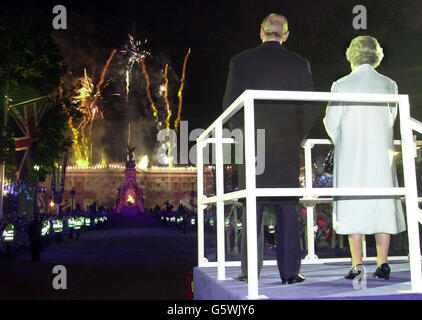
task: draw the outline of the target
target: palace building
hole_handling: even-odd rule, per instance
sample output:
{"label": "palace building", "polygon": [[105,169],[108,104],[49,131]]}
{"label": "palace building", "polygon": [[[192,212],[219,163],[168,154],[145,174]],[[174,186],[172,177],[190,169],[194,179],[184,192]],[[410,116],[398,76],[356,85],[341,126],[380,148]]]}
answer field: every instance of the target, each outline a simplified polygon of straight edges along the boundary
{"label": "palace building", "polygon": [[[65,184],[62,202],[71,205],[72,199],[75,208],[78,202],[84,210],[95,201],[100,205],[113,210],[116,210],[118,206],[119,188],[123,186],[127,177],[125,174],[126,166],[122,164],[113,164],[106,167],[97,166],[84,168],[67,166]],[[196,204],[197,174],[196,167],[153,167],[146,169],[136,169],[136,182],[142,188],[143,205],[146,211],[154,208],[156,204],[162,208],[167,201],[175,208],[179,207],[180,201],[185,203],[192,200]],[[212,166],[208,166],[204,168],[204,192],[207,194],[212,194],[214,189],[214,170]],[[48,206],[51,201],[51,177],[47,177],[46,181],[40,183],[40,187],[44,187],[46,191],[42,196],[43,200],[41,210],[47,213],[50,212]],[[73,187],[75,191],[73,199],[71,191]]]}

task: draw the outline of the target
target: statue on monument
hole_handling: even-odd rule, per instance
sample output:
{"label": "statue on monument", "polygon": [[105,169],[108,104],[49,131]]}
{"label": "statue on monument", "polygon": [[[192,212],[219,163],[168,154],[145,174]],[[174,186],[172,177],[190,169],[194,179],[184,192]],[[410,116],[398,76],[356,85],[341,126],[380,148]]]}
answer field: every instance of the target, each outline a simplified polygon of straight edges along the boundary
{"label": "statue on monument", "polygon": [[135,167],[135,160],[133,158],[133,151],[137,148],[135,147],[130,147],[128,144],[127,147],[127,158],[126,167],[131,167],[131,168]]}
{"label": "statue on monument", "polygon": [[117,205],[115,212],[121,214],[141,214],[145,213],[143,193],[141,185],[136,181],[136,165],[134,157],[134,153],[135,147],[131,147],[129,143],[127,145],[127,154],[125,174],[125,182],[118,189]]}

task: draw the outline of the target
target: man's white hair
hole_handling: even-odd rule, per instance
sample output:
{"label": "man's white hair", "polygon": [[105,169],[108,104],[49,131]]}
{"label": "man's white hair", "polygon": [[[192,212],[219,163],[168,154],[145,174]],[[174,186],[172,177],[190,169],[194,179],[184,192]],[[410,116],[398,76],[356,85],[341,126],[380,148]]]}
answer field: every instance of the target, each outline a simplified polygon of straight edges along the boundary
{"label": "man's white hair", "polygon": [[368,36],[358,36],[352,40],[346,52],[346,58],[352,65],[357,66],[364,64],[369,64],[376,68],[381,62],[384,56],[382,48],[378,42],[374,37]]}
{"label": "man's white hair", "polygon": [[261,24],[261,28],[264,30],[264,34],[267,36],[274,36],[280,38],[288,31],[288,24],[287,19],[282,15],[273,13],[264,18],[264,19]]}

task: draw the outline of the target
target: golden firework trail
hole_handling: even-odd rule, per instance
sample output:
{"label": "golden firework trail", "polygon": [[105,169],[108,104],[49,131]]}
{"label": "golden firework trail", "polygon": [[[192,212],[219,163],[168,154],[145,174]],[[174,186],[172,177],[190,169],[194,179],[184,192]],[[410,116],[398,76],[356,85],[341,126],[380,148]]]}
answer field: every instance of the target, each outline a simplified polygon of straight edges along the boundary
{"label": "golden firework trail", "polygon": [[145,61],[145,57],[140,60],[142,68],[142,73],[143,73],[146,80],[146,91],[148,99],[150,103],[152,109],[155,122],[158,123],[158,111],[155,105],[151,96],[150,85],[150,78],[146,68]]}
{"label": "golden firework trail", "polygon": [[181,116],[183,100],[183,95],[184,83],[186,75],[186,72],[187,62],[190,55],[191,49],[189,48],[187,53],[185,57],[182,72],[182,74],[180,86],[178,93],[178,98],[179,102],[178,107],[178,112],[177,117],[174,124],[174,128],[176,132],[177,133],[178,133],[179,125],[181,120]]}
{"label": "golden firework trail", "polygon": [[166,126],[168,132],[170,128],[170,121],[171,115],[170,104],[168,98],[168,64],[166,64],[164,72],[165,83],[164,84],[163,94],[166,106],[167,115],[166,120]]}
{"label": "golden firework trail", "polygon": [[92,161],[92,128],[93,120],[94,120],[97,113],[101,113],[100,114],[103,119],[103,115],[97,104],[97,102],[101,94],[101,86],[103,85],[105,77],[106,74],[110,64],[116,52],[116,48],[115,50],[114,48],[110,55],[101,74],[100,80],[97,85],[96,88],[96,92],[93,100],[90,107],[91,114],[89,130],[90,148],[90,158]]}
{"label": "golden firework trail", "polygon": [[[164,75],[165,83],[164,82],[163,94],[166,106],[167,115],[166,119],[166,123],[167,137],[169,137],[170,129],[170,121],[172,113],[171,113],[169,100],[168,97],[168,64],[165,65]],[[173,141],[173,145],[168,138],[167,143],[168,149],[167,147],[168,153],[167,155],[170,160],[169,164],[169,168],[173,166],[171,156],[171,151],[174,147],[175,145]]]}
{"label": "golden firework trail", "polygon": [[103,151],[101,154],[101,167],[107,167],[107,162],[105,157],[105,153]]}
{"label": "golden firework trail", "polygon": [[128,102],[129,92],[130,88],[129,90],[130,76],[130,71],[128,70],[126,70],[126,101]]}
{"label": "golden firework trail", "polygon": [[81,130],[81,137],[80,135],[80,131],[77,129],[73,127],[72,119],[69,119],[69,127],[71,128],[73,136],[73,142],[72,147],[74,151],[74,155],[76,160],[76,166],[81,167],[88,167],[89,165],[88,150],[87,143],[87,139],[84,135],[84,130]]}
{"label": "golden firework trail", "polygon": [[108,59],[103,70],[99,81],[96,88],[96,92],[94,96],[94,99],[91,104],[91,108],[93,109],[93,120],[95,116],[96,110],[98,111],[96,104],[101,92],[101,86],[103,85],[105,76],[109,67],[110,64],[116,52],[116,48],[115,50],[114,48]]}

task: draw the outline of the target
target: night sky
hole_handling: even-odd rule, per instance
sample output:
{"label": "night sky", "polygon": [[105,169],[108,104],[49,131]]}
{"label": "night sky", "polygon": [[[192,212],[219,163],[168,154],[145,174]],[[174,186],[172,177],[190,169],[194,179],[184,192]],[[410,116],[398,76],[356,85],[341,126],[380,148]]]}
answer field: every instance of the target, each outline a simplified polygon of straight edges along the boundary
{"label": "night sky", "polygon": [[[230,58],[239,51],[260,45],[259,26],[265,15],[274,12],[285,14],[289,22],[290,35],[285,47],[298,53],[310,61],[316,89],[320,91],[329,91],[332,82],[351,72],[344,53],[351,39],[359,35],[371,35],[376,37],[384,49],[385,59],[377,70],[397,81],[400,93],[411,94],[412,114],[417,117],[422,114],[419,110],[422,102],[422,90],[419,85],[422,81],[422,63],[420,57],[422,50],[422,23],[419,18],[422,11],[422,6],[419,0],[377,0],[365,1],[333,0],[311,1],[302,0],[256,1],[202,1],[194,0],[166,1],[44,1],[40,4],[32,4],[26,1],[9,2],[24,15],[35,12],[50,25],[53,18],[52,9],[57,3],[66,6],[68,17],[68,30],[52,30],[52,36],[60,44],[65,61],[71,72],[70,77],[77,78],[83,74],[83,68],[97,80],[110,53],[114,48],[119,49],[127,43],[129,34],[142,41],[147,40],[146,47],[158,61],[169,61],[176,80],[180,78],[184,56],[190,47],[191,53],[188,63],[182,120],[189,120],[189,129],[206,128],[221,112],[221,104]],[[103,109],[105,120],[95,127],[99,135],[97,143],[103,145],[109,155],[117,148],[125,148],[121,142],[129,121],[139,123],[142,139],[151,139],[151,114],[144,94],[141,89],[143,82],[139,69],[134,74],[133,92],[128,103],[124,102],[124,59],[120,57],[114,59],[107,75],[108,85],[103,91]],[[368,30],[354,30],[352,26],[353,15],[352,10],[356,4],[365,5],[368,11]],[[317,127],[314,131],[315,136],[326,137],[324,131]]]}

